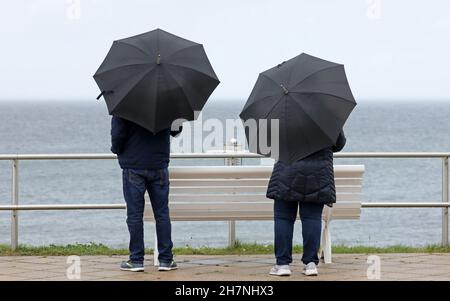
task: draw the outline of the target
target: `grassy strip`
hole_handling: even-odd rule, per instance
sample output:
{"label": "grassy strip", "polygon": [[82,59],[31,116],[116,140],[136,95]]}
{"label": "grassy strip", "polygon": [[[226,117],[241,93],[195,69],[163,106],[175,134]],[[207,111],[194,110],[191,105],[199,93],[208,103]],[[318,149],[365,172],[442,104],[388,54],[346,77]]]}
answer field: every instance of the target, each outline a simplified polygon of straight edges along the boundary
{"label": "grassy strip", "polygon": [[[63,246],[54,245],[46,246],[31,246],[21,245],[15,252],[11,251],[9,245],[0,245],[0,256],[60,256],[77,255],[81,256],[86,255],[103,255],[107,256],[118,255],[128,255],[128,249],[116,249],[110,248],[102,244],[91,243],[89,244],[74,244]],[[220,248],[204,247],[192,248],[194,247],[178,247],[173,250],[175,255],[245,255],[268,254],[273,254],[273,245],[264,245],[253,243],[253,244],[237,242],[234,247],[224,247]],[[339,254],[364,253],[362,254],[391,253],[450,253],[450,246],[431,245],[423,247],[413,247],[398,245],[395,246],[381,247],[353,246],[354,247],[343,246],[333,246],[333,253]],[[298,245],[294,247],[294,253],[302,253],[302,247]],[[152,249],[147,249],[146,254],[153,254]]]}

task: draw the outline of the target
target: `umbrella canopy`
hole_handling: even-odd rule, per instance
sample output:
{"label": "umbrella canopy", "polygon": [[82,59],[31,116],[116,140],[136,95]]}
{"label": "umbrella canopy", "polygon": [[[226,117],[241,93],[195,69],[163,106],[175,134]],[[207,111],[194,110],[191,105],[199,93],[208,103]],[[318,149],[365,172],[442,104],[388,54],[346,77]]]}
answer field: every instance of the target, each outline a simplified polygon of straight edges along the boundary
{"label": "umbrella canopy", "polygon": [[182,38],[157,28],[152,31],[135,36],[115,41],[106,57],[94,76],[96,82],[102,92],[97,99],[103,96],[106,102],[110,114],[132,121],[146,128],[154,133],[171,127],[173,121],[177,119],[193,120],[195,118],[194,111],[200,111],[213,91],[220,83],[209,61],[202,45]]}
{"label": "umbrella canopy", "polygon": [[[344,66],[303,53],[260,74],[252,91],[240,115],[245,125],[248,120],[255,119],[258,126],[256,133],[246,126],[246,134],[249,145],[250,151],[265,155],[270,155],[276,159],[286,163],[291,163],[326,147],[334,145],[343,126],[356,103],[349,86],[345,73]],[[263,151],[259,142],[262,138],[266,139],[273,150],[277,141],[271,141],[272,119],[279,120],[279,128],[278,137],[279,147],[277,157],[272,152],[268,154]],[[261,120],[266,120],[267,128],[267,133],[260,133]],[[258,143],[252,143],[251,139],[258,139]]]}

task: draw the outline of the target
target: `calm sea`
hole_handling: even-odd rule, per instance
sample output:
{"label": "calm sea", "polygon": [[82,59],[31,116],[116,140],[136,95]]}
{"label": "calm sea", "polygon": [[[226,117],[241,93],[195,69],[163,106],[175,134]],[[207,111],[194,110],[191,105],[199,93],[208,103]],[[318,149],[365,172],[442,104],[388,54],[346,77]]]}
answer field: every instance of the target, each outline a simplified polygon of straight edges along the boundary
{"label": "calm sea", "polygon": [[[70,102],[66,101],[54,102],[5,102],[0,102],[0,154],[31,153],[108,153],[110,145],[110,118],[103,103],[92,101]],[[343,151],[450,151],[450,102],[430,102],[425,100],[420,103],[373,101],[360,102],[346,125],[347,145]],[[114,160],[94,161],[20,161],[20,204],[73,203],[122,203],[121,170]],[[332,241],[337,244],[382,246],[395,244],[422,245],[440,242],[441,209],[363,209],[360,221],[333,221],[332,226]],[[99,242],[115,247],[126,247],[128,234],[125,222],[125,211],[121,210],[103,211],[20,212],[20,243],[36,245]],[[339,159],[336,164],[359,163],[366,165],[363,193],[363,201],[441,201],[441,161],[437,159]],[[221,246],[227,243],[227,224],[223,222],[173,222],[173,238],[176,246]],[[273,222],[237,222],[237,238],[246,242],[272,243]],[[237,117],[244,101],[213,100],[204,108],[203,119],[214,117],[222,119]],[[10,204],[10,162],[0,162],[0,204]],[[0,243],[9,243],[9,212],[0,212]],[[173,160],[171,164],[223,164],[222,160],[210,161],[179,161]],[[153,225],[147,224],[146,229],[148,244],[153,240]],[[301,243],[301,226],[299,222],[296,226],[295,243]]]}

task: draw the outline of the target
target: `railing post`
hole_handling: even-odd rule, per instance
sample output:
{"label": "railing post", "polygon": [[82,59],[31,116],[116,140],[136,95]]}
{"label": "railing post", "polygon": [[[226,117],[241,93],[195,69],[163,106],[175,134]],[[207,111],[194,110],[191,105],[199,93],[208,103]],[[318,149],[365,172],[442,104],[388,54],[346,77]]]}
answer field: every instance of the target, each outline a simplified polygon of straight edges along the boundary
{"label": "railing post", "polygon": [[[11,205],[19,205],[19,167],[19,163],[18,159],[13,159],[12,163],[11,196]],[[16,250],[18,246],[18,210],[12,210],[11,213],[11,250]]]}
{"label": "railing post", "polygon": [[[449,202],[449,175],[448,162],[449,158],[448,157],[444,157],[443,159],[442,157],[442,202]],[[448,207],[446,207],[442,209],[442,245],[446,246],[447,245],[449,244],[448,236],[449,226]]]}
{"label": "railing post", "polygon": [[[229,220],[228,223],[229,232],[228,239],[228,243],[229,247],[234,247],[236,243],[236,221],[234,220]],[[230,151],[236,153],[241,146],[238,143],[237,139],[234,138],[230,139],[229,144],[225,146],[224,150],[228,152],[228,147],[232,147]],[[242,161],[235,157],[231,157],[226,159],[227,165],[232,166],[241,165]]]}
{"label": "railing post", "polygon": [[228,241],[229,247],[234,247],[236,243],[236,225],[234,220],[230,221],[229,222],[229,237]]}

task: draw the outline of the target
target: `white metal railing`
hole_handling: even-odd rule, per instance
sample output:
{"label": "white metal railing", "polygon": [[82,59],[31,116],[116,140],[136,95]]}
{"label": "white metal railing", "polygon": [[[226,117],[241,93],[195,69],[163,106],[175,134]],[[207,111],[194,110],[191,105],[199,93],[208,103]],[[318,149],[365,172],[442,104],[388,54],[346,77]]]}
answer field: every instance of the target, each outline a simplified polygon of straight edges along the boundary
{"label": "white metal railing", "polygon": [[[11,183],[11,205],[0,205],[0,211],[11,211],[11,247],[14,251],[18,246],[18,211],[23,210],[87,210],[126,209],[125,204],[56,204],[34,205],[19,205],[19,161],[32,160],[109,160],[116,159],[116,156],[112,154],[8,154],[6,155],[0,155],[0,161],[11,161],[12,180]],[[449,224],[448,211],[450,206],[449,199],[449,180],[448,161],[450,156],[450,152],[352,152],[350,153],[335,153],[334,158],[434,158],[442,160],[442,201],[436,202],[362,202],[362,208],[442,208],[442,238],[441,243],[448,246],[448,234]],[[262,158],[259,155],[247,152],[216,152],[212,153],[171,153],[171,159],[207,159],[215,158],[232,159],[255,158]],[[235,228],[234,221],[230,221],[229,232],[230,243],[232,244],[235,238]]]}

